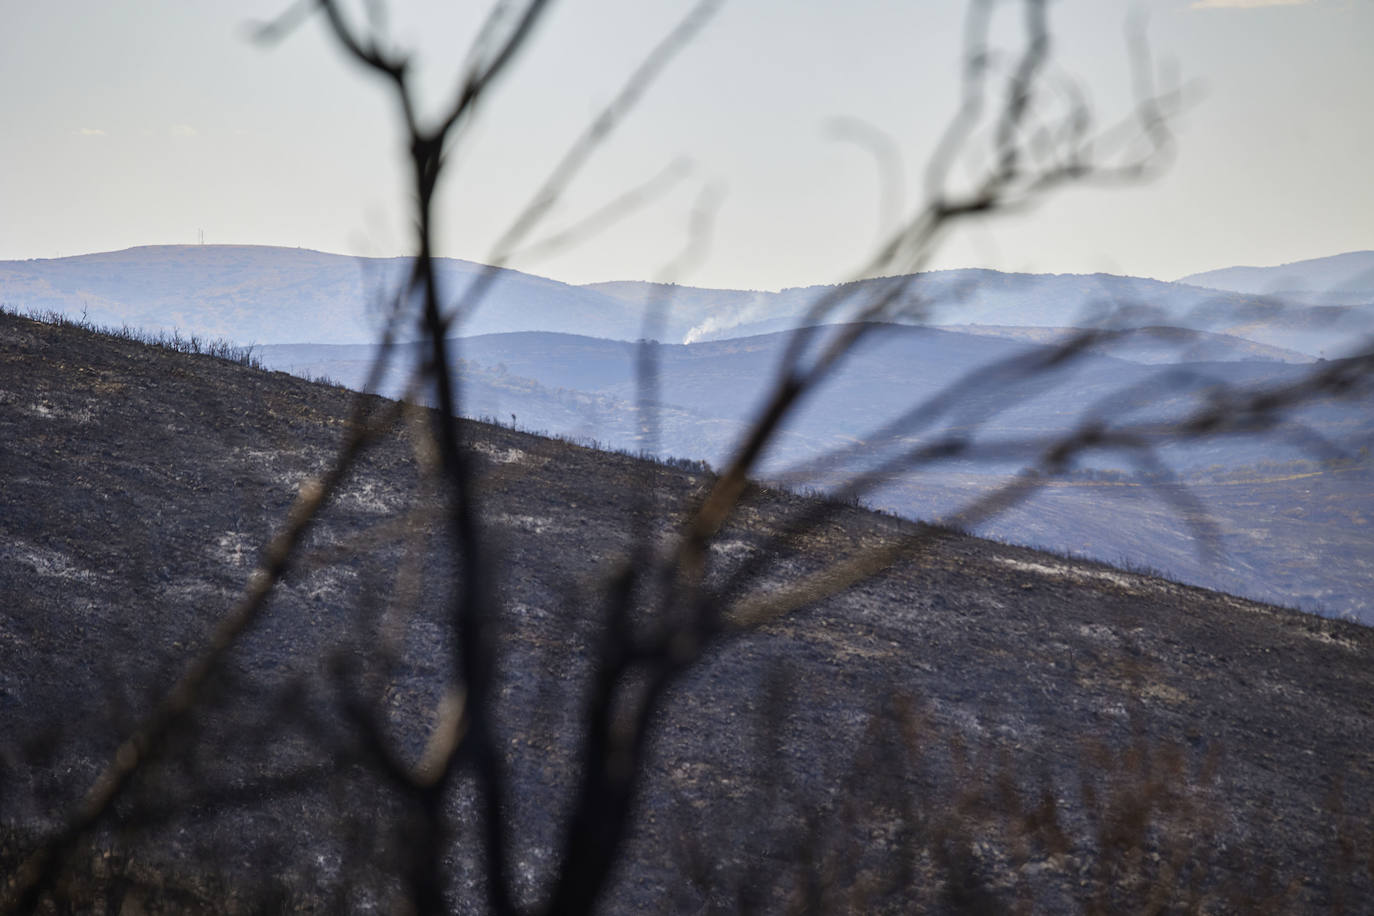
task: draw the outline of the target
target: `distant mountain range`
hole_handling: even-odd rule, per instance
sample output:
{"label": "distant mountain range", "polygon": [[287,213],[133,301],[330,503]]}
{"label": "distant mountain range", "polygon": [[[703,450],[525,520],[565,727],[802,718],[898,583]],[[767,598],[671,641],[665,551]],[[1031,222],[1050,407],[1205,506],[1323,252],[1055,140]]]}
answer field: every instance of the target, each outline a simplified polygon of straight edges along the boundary
{"label": "distant mountain range", "polygon": [[[156,246],[58,259],[0,262],[0,299],[12,308],[54,310],[70,315],[86,314],[93,323],[162,329],[176,327],[185,332],[224,337],[240,343],[369,343],[376,340],[390,308],[390,298],[404,283],[410,258],[357,258],[300,249],[227,245],[223,246]],[[482,306],[463,325],[471,333],[531,330],[593,333],[602,336],[633,339],[637,318],[626,304],[578,287],[514,271],[501,270]],[[485,269],[481,264],[443,258],[438,266],[442,286],[456,303]]]}
{"label": "distant mountain range", "polygon": [[[1247,342],[1168,329],[1135,332],[1121,343],[1124,353],[1146,355],[1141,361],[1095,351],[1046,372],[1060,334],[1045,334],[1045,341],[1016,339],[1006,334],[876,325],[849,360],[804,405],[764,464],[773,473],[862,442],[861,462],[876,463],[893,451],[960,429],[974,442],[1066,434],[1086,411],[1108,411],[1113,420],[1176,419],[1203,406],[1217,386],[1278,385],[1301,378],[1307,366],[1252,358]],[[576,335],[529,333],[472,336],[454,342],[466,382],[464,409],[469,416],[515,417],[522,428],[590,438],[613,447],[724,462],[763,399],[791,335],[783,333],[655,347],[657,433],[647,433],[637,413],[637,344]],[[356,389],[366,381],[374,346],[281,345],[258,348],[265,365],[307,377],[324,376]],[[1331,405],[1307,411],[1301,419],[1315,432],[1334,441],[1374,444],[1374,416],[1361,406]],[[1177,471],[1256,460],[1256,442],[1231,437],[1165,453]],[[959,392],[950,409],[926,425],[885,435],[882,428],[910,407],[948,390]],[[1303,444],[1266,441],[1259,456],[1271,461],[1307,458]],[[379,390],[399,396],[414,362],[402,353]],[[1020,454],[997,461],[972,463],[966,470],[1015,472],[1030,459]],[[1122,456],[1098,453],[1089,460],[1095,467],[1130,467]],[[1158,363],[1172,349],[1177,371],[1165,371]],[[1201,348],[1203,358],[1177,362],[1192,347]]]}
{"label": "distant mountain range", "polygon": [[1334,302],[1367,301],[1374,299],[1374,251],[1360,251],[1267,267],[1236,266],[1182,277],[1178,282],[1203,287],[1249,294],[1296,297],[1311,302]]}
{"label": "distant mountain range", "polygon": [[[1273,268],[1234,268],[1170,282],[1110,275],[1038,275],[967,269],[776,291],[719,290],[634,282],[615,282],[576,286],[512,270],[498,270],[484,297],[459,323],[466,336],[531,331],[573,333],[613,340],[634,340],[648,335],[675,344],[784,331],[801,321],[832,323],[851,321],[875,298],[890,297],[897,309],[888,319],[911,324],[1054,328],[1090,326],[1135,327],[1170,326],[1231,336],[1311,357],[1341,355],[1353,340],[1374,331],[1374,294],[1369,278],[1369,252]],[[389,309],[387,294],[400,286],[410,261],[404,258],[356,258],[305,250],[252,246],[156,246],[66,258],[0,262],[0,303],[22,310],[50,310],[104,324],[184,331],[257,344],[311,343],[362,344],[374,341]],[[488,268],[461,260],[441,259],[437,267],[449,300],[458,303]],[[1304,285],[1294,296],[1261,295],[1285,276]],[[650,306],[663,316],[660,324],[647,326],[644,317]],[[834,307],[811,315],[820,302]],[[1346,278],[1323,286],[1324,278]]]}
{"label": "distant mountain range", "polygon": [[[1286,298],[1106,274],[1020,274],[978,269],[963,269],[853,282],[840,286],[788,289],[773,293],[628,283],[599,284],[590,288],[615,296],[640,311],[651,303],[668,303],[677,322],[663,340],[687,342],[748,336],[786,330],[800,323],[839,323],[853,319],[867,304],[890,297],[898,314],[890,320],[908,324],[1053,328],[1072,327],[1136,328],[1166,326],[1226,335],[1314,357],[1344,355],[1351,341],[1374,332],[1374,292],[1333,301],[1306,296]],[[822,315],[811,314],[814,305],[824,302],[835,306]],[[699,318],[679,336],[683,324]]]}
{"label": "distant mountain range", "polygon": [[[1374,328],[1374,292],[1363,287],[1368,252],[1277,268],[1233,268],[1174,283],[1106,275],[1034,275],[962,270],[774,292],[719,290],[629,282],[573,286],[514,271],[497,271],[487,296],[460,326],[468,335],[455,342],[464,413],[622,450],[722,462],[738,444],[773,377],[790,329],[820,301],[841,303],[817,322],[832,323],[885,295],[938,327],[880,327],[788,424],[760,466],[772,478],[805,466],[796,484],[823,487],[955,431],[973,443],[1043,440],[1066,433],[1087,415],[1109,422],[1175,419],[1208,403],[1223,386],[1277,386],[1301,378],[1315,358],[1352,352]],[[1374,414],[1365,402],[1323,401],[1307,408],[1284,430],[1163,448],[1154,457],[1192,486],[1221,530],[1227,556],[1215,563],[1203,555],[1186,520],[1151,486],[1110,476],[1138,471],[1134,455],[1098,451],[1084,458],[1077,477],[980,531],[1023,543],[1151,566],[1198,584],[1370,619],[1367,518],[1374,517],[1367,454],[1374,442]],[[403,282],[407,259],[358,259],[301,250],[242,246],[182,246],[0,264],[0,301],[19,309],[53,310],[99,323],[198,333],[252,343],[269,367],[361,388],[371,364],[386,291]],[[1035,461],[1029,446],[976,461],[965,458],[900,476],[870,495],[871,502],[912,517],[937,518]],[[639,411],[635,341],[648,333],[663,341],[653,350],[658,373],[650,415]],[[1311,290],[1294,298],[1258,295],[1267,277],[1298,277],[1349,298],[1340,306],[1312,304]],[[1095,342],[1077,360],[1055,365],[1052,350],[1084,325],[1129,329]],[[488,267],[446,259],[438,267],[454,302]],[[888,428],[905,410],[946,390],[958,394],[922,425]],[[416,360],[405,344],[379,391],[399,395]],[[646,333],[645,307],[662,311],[658,328]],[[1244,287],[1239,292],[1202,288],[1203,282]],[[1364,454],[1354,465],[1329,459]],[[1053,371],[1021,371],[1053,363]]]}

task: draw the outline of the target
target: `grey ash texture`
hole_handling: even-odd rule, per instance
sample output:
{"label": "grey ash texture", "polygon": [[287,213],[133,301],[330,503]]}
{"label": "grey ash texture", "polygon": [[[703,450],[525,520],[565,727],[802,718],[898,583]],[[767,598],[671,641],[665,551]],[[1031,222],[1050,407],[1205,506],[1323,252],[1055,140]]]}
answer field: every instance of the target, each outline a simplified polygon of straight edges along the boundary
{"label": "grey ash texture", "polygon": [[[602,906],[609,913],[735,910],[884,912],[1133,911],[1156,901],[1175,911],[1355,911],[1372,899],[1370,826],[1374,792],[1374,631],[1092,564],[938,531],[923,550],[882,575],[716,648],[674,688],[658,724],[629,839]],[[89,785],[131,724],[207,641],[303,482],[329,464],[345,427],[352,394],[297,378],[4,315],[0,323],[0,874],[8,874]],[[392,910],[402,892],[408,809],[390,790],[344,709],[352,683],[378,702],[387,734],[405,757],[421,753],[454,649],[443,622],[455,564],[432,519],[405,430],[368,452],[192,721],[180,728],[108,820],[70,855],[48,910]],[[706,476],[471,422],[466,431],[483,472],[482,514],[494,543],[502,628],[498,707],[518,903],[535,906],[556,867],[605,575],[634,548],[634,495],[649,487],[659,512],[646,536],[665,540],[707,486]],[[907,522],[848,508],[763,565],[762,590],[913,529]],[[752,558],[806,501],[759,487],[713,549],[719,577]],[[452,911],[481,912],[484,865],[468,822],[475,800],[461,782],[447,798],[453,830],[443,851]],[[374,662],[384,645],[397,649],[390,669]]]}

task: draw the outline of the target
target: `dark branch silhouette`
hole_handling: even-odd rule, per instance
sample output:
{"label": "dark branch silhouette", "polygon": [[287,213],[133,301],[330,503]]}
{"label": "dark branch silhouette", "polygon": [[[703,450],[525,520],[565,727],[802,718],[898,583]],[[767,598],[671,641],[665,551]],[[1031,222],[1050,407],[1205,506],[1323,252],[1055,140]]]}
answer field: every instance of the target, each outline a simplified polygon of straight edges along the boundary
{"label": "dark branch silhouette", "polygon": [[[951,461],[1019,460],[1025,471],[944,519],[966,529],[1005,511],[1094,450],[1123,452],[1205,543],[1216,539],[1205,511],[1186,488],[1171,481],[1158,453],[1164,444],[1286,430],[1311,444],[1292,416],[1302,406],[1330,397],[1362,402],[1374,392],[1374,353],[1325,362],[1297,382],[1269,388],[1210,390],[1210,402],[1173,421],[1111,419],[1108,403],[1088,405],[1067,434],[976,440],[972,434],[1124,331],[1107,327],[1075,333],[1056,348],[975,369],[874,430],[863,444],[833,451],[795,470],[801,477],[876,453],[882,461],[834,481],[831,499],[804,504],[745,561],[722,570],[711,551],[755,493],[761,460],[804,402],[892,320],[920,320],[937,303],[912,294],[908,280],[836,286],[815,301],[790,338],[765,400],[725,466],[662,539],[652,466],[646,465],[630,519],[632,547],[582,610],[593,631],[574,726],[575,762],[562,793],[547,800],[559,830],[550,880],[533,901],[517,886],[508,748],[515,727],[504,719],[497,672],[511,654],[501,635],[512,610],[503,603],[501,573],[508,561],[482,513],[492,487],[520,481],[483,474],[476,456],[454,339],[511,258],[563,249],[641,204],[679,174],[674,169],[628,191],[563,231],[529,242],[577,174],[721,5],[702,0],[648,53],[604,110],[590,122],[499,236],[485,270],[455,299],[439,286],[434,255],[435,195],[472,114],[521,55],[550,6],[543,0],[496,4],[465,56],[452,97],[433,120],[419,115],[409,54],[390,47],[379,3],[360,27],[332,0],[297,3],[255,34],[279,42],[317,13],[344,54],[379,79],[400,113],[408,151],[417,238],[410,273],[392,301],[382,347],[365,386],[374,390],[396,354],[394,339],[417,332],[425,354],[408,390],[433,410],[406,401],[381,409],[362,395],[336,458],[301,493],[242,596],[222,621],[209,645],[132,731],[61,828],[30,854],[7,889],[7,912],[33,912],[55,887],[77,844],[115,817],[145,766],[170,751],[172,733],[204,707],[206,688],[260,617],[274,589],[292,572],[326,566],[393,540],[404,540],[407,563],[390,604],[379,600],[375,619],[406,613],[427,584],[445,590],[448,661],[419,746],[400,735],[380,700],[403,651],[399,639],[332,656],[326,689],[350,739],[339,743],[338,763],[204,792],[207,804],[228,807],[306,786],[348,766],[361,767],[402,802],[408,816],[399,882],[416,913],[445,912],[454,894],[446,858],[461,827],[475,834],[487,909],[495,913],[586,913],[600,905],[633,830],[658,728],[671,714],[671,698],[709,655],[800,608],[816,604],[956,536],[952,529],[916,525],[796,576],[783,587],[769,581],[768,573],[846,507],[893,478]],[[1025,0],[1022,42],[1001,83],[989,44],[992,0],[970,4],[961,104],[925,171],[925,202],[894,227],[853,279],[919,273],[947,233],[966,221],[1028,208],[1065,186],[1089,182],[1139,182],[1163,166],[1173,149],[1168,126],[1179,95],[1155,92],[1142,37],[1132,43],[1139,96],[1132,118],[1100,131],[1073,84],[1056,85],[1048,72],[1052,34],[1045,0]],[[314,519],[345,485],[358,457],[384,437],[410,435],[426,496],[419,505],[333,548],[304,549]],[[791,858],[810,865],[791,902],[827,906],[839,890],[822,879],[834,864],[817,814]],[[639,404],[652,449],[659,368],[652,337],[670,300],[650,309],[636,363]],[[941,838],[933,858],[951,874],[969,878],[959,902],[982,902],[954,827],[912,811],[903,816]],[[1003,786],[1024,836],[1051,849],[1064,842],[1050,800],[1032,803]],[[671,277],[698,257],[708,238],[714,198],[708,193],[697,208],[687,248],[666,271]],[[422,545],[434,536],[454,560],[447,582],[425,582]],[[920,739],[886,737],[875,719],[854,772],[875,767],[882,741],[913,747]],[[907,438],[952,417],[962,431],[909,447]],[[969,188],[956,188],[952,171],[974,159],[984,164]],[[453,798],[463,791],[473,800],[467,823],[456,823]],[[1164,379],[1181,391],[1201,390],[1198,378]],[[144,812],[149,823],[174,818],[175,806]],[[783,701],[765,702],[764,723],[775,722]],[[987,391],[1003,395],[995,404],[970,400]],[[710,859],[711,851],[686,849],[687,860]],[[892,720],[911,725],[915,715],[901,710]],[[1167,793],[1149,782],[1151,800]]]}

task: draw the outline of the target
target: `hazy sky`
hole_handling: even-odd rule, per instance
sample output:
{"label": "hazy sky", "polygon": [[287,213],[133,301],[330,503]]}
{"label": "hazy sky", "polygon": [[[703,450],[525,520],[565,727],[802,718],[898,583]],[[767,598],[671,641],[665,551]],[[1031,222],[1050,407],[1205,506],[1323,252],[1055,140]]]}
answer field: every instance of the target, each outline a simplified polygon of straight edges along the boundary
{"label": "hazy sky", "polygon": [[[255,243],[377,255],[402,254],[410,241],[395,120],[381,87],[343,59],[314,19],[268,49],[246,40],[245,23],[283,10],[284,0],[0,1],[0,259],[48,257],[173,242]],[[840,280],[861,264],[895,204],[869,150],[833,136],[835,117],[856,118],[900,147],[906,208],[917,205],[924,163],[957,102],[961,4],[930,0],[731,0],[581,175],[547,226],[554,231],[680,159],[692,163],[688,176],[644,210],[573,250],[514,266],[573,282],[659,276],[682,252],[692,211],[703,195],[716,201],[710,244],[702,258],[675,279],[699,285],[770,288]],[[1030,213],[960,232],[944,245],[935,264],[1062,272],[1101,270],[1165,278],[1232,264],[1269,264],[1374,247],[1374,0],[1152,0],[1063,0],[1052,5],[1059,74],[1077,78],[1103,124],[1121,119],[1132,103],[1125,31],[1132,12],[1143,13],[1157,68],[1197,88],[1196,97],[1174,121],[1178,154],[1164,177],[1143,187],[1070,190]],[[454,158],[439,212],[441,253],[480,261],[532,188],[643,55],[688,6],[680,0],[560,0],[510,78],[494,93]],[[430,105],[437,104],[477,22],[480,3],[395,3],[390,27],[396,43],[417,48]],[[1013,35],[1017,12],[1008,4],[998,34]]]}

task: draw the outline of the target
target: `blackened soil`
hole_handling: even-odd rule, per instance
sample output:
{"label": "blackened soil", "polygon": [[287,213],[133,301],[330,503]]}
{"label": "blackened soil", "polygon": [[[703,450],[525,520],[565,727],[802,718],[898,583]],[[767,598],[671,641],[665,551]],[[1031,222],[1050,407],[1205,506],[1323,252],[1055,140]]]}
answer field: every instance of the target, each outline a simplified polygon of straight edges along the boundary
{"label": "blackened soil", "polygon": [[[713,650],[674,689],[659,721],[631,836],[604,905],[611,912],[815,908],[828,911],[1105,910],[1157,900],[1182,911],[1355,910],[1372,898],[1370,816],[1374,795],[1374,631],[1086,563],[946,533],[886,572]],[[0,315],[0,875],[56,827],[130,728],[203,646],[240,591],[301,485],[332,463],[354,402],[350,392],[217,360]],[[112,815],[70,858],[55,898],[75,908],[389,910],[406,888],[396,870],[415,834],[407,803],[389,790],[340,700],[361,696],[404,759],[419,757],[453,663],[448,616],[456,565],[421,479],[422,439],[403,418],[392,437],[368,451],[192,720],[178,729]],[[666,542],[709,484],[707,477],[480,424],[465,426],[481,471],[487,569],[499,583],[502,635],[498,664],[513,878],[521,903],[537,902],[556,871],[605,577],[639,541]],[[809,502],[759,489],[712,549],[718,578],[763,553],[750,593],[767,594],[828,563],[917,530],[894,519],[846,508],[785,552],[771,538]],[[453,911],[481,912],[485,882],[470,787],[461,780],[445,801],[453,829],[443,850]]]}

